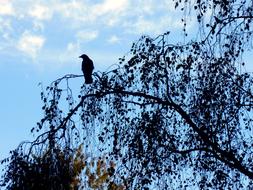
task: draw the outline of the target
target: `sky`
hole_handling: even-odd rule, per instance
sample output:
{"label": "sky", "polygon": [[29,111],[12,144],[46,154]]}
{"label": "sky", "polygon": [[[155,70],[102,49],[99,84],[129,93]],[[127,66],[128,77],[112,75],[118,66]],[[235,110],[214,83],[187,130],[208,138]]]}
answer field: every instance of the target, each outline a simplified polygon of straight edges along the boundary
{"label": "sky", "polygon": [[[40,94],[41,88],[38,84],[41,83],[45,86],[49,85],[52,81],[67,74],[82,74],[80,68],[81,60],[77,57],[84,53],[91,57],[95,66],[95,71],[107,71],[111,65],[118,63],[118,59],[130,51],[131,44],[143,35],[149,35],[153,37],[169,30],[176,35],[181,28],[178,15],[173,9],[174,6],[172,1],[164,0],[61,0],[0,0],[0,115],[0,160],[8,156],[9,151],[16,148],[21,141],[34,139],[30,131],[42,117]],[[84,80],[80,78],[75,80]]]}
{"label": "sky", "polygon": [[[54,0],[0,0],[0,112],[0,160],[8,156],[9,151],[16,148],[19,143],[24,140],[31,140],[33,137],[30,131],[42,117],[40,94],[41,88],[38,84],[42,83],[45,87],[53,81],[67,74],[81,74],[81,61],[78,57],[84,53],[91,57],[95,66],[95,71],[107,71],[111,65],[118,63],[118,59],[126,54],[130,50],[131,44],[143,35],[147,35],[154,37],[167,31],[171,31],[172,40],[177,41],[182,28],[180,21],[181,17],[175,9],[172,0]],[[189,30],[197,26],[190,20]]]}

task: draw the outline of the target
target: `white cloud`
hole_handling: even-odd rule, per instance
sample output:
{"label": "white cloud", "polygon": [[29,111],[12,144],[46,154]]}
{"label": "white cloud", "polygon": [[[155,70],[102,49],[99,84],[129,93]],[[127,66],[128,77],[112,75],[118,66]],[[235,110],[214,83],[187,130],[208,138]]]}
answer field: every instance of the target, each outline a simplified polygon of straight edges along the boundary
{"label": "white cloud", "polygon": [[34,21],[33,24],[33,30],[36,31],[43,31],[44,29],[44,24],[42,22],[38,21]]}
{"label": "white cloud", "polygon": [[180,17],[174,18],[170,17],[172,16],[170,15],[163,14],[165,15],[158,17],[153,17],[149,19],[144,16],[140,16],[134,20],[126,21],[123,25],[125,29],[125,31],[129,34],[149,34],[158,35],[168,30],[177,30],[182,29],[183,26],[180,20]]}
{"label": "white cloud", "polygon": [[77,32],[76,36],[78,40],[78,41],[83,42],[88,42],[93,40],[97,38],[99,33],[97,32],[99,31],[86,30],[81,31]]}
{"label": "white cloud", "polygon": [[0,0],[0,15],[14,15],[14,10],[12,5],[10,1],[6,0]]}
{"label": "white cloud", "polygon": [[78,43],[71,42],[67,44],[67,46],[66,51],[67,49],[66,54],[70,55],[71,54],[78,54],[76,55],[80,54],[81,50],[80,49],[80,44]]}
{"label": "white cloud", "polygon": [[59,3],[54,5],[54,10],[58,12],[65,18],[69,18],[73,21],[72,22],[78,21],[77,22],[90,20],[91,19],[90,12],[90,7],[82,2],[80,1],[73,1],[65,3],[63,2],[59,2]]}
{"label": "white cloud", "polygon": [[128,0],[116,0],[118,1],[112,0],[105,0],[105,1],[99,4],[94,5],[92,8],[91,14],[94,21],[95,19],[99,21],[103,24],[107,26],[115,26],[120,24],[127,14],[127,13],[130,3]]}
{"label": "white cloud", "polygon": [[126,9],[128,5],[128,1],[126,0],[116,0],[118,1],[112,0],[105,0],[103,3],[95,5],[93,8],[93,13],[94,15],[98,15],[98,16],[110,13],[115,13],[113,14],[120,12],[124,10],[126,10]]}
{"label": "white cloud", "polygon": [[132,0],[131,3],[130,7],[129,5],[128,15],[134,15],[139,16],[150,15],[154,13],[156,11],[160,9],[165,8],[161,6],[163,6],[163,0],[160,0],[159,2],[159,4],[157,0],[144,0],[146,1],[140,0]]}
{"label": "white cloud", "polygon": [[108,26],[112,27],[116,25],[118,22],[119,24],[120,19],[117,15],[117,17],[115,16],[113,17],[111,17],[106,20],[105,24]]}
{"label": "white cloud", "polygon": [[0,17],[0,32],[9,31],[11,31],[12,30],[11,21],[12,20]]}
{"label": "white cloud", "polygon": [[122,17],[121,13],[126,12],[129,2],[128,0],[105,0],[99,3],[90,3],[93,1],[73,1],[75,0],[69,2],[63,3],[65,2],[54,4],[54,11],[59,13],[64,19],[72,19],[70,20],[69,20],[71,25],[82,27],[84,24],[85,26],[88,24],[92,25],[96,25],[101,23],[103,24],[112,26],[112,25],[116,24],[116,22],[122,18]]}
{"label": "white cloud", "polygon": [[[67,23],[68,27],[70,27],[74,29],[86,27],[99,27],[101,31],[103,27],[109,26],[112,27],[125,25],[122,29],[131,30],[135,30],[130,33],[138,34],[143,33],[147,30],[152,32],[152,31],[156,30],[156,34],[158,33],[156,28],[161,28],[164,26],[158,18],[165,14],[170,16],[168,20],[171,19],[173,12],[167,10],[170,10],[173,4],[172,0],[169,0],[170,4],[167,0],[162,0],[157,3],[157,0],[116,0],[102,0],[94,2],[95,1],[89,0],[80,1],[74,0],[65,1],[55,0],[47,0],[47,4],[39,4],[35,1],[28,0],[32,8],[28,11],[28,15],[37,20],[41,21],[49,19],[53,17],[53,15],[59,15],[64,23]],[[22,2],[22,6],[28,5]],[[146,19],[136,19],[142,17]],[[18,10],[24,10],[24,8],[20,9]],[[152,17],[152,20],[148,19]],[[127,22],[129,24],[123,24]],[[175,22],[172,22],[173,26]]]}
{"label": "white cloud", "polygon": [[108,39],[109,44],[110,43],[111,44],[115,44],[120,42],[120,38],[115,35],[114,35],[112,36]]}
{"label": "white cloud", "polygon": [[[43,0],[0,0],[0,35],[1,39],[6,41],[6,43],[24,53],[23,56],[30,56],[39,60],[45,52],[55,52],[67,51],[66,56],[61,56],[66,60],[68,56],[81,51],[88,41],[94,48],[94,55],[102,42],[97,40],[100,36],[110,36],[106,39],[106,43],[119,45],[128,40],[134,39],[142,34],[155,35],[165,32],[171,28],[175,30],[182,27],[179,21],[181,16],[175,15],[174,6],[172,0],[105,0]],[[48,38],[47,45],[48,49],[44,49],[38,54],[45,42],[45,38]],[[119,48],[116,45],[112,48]],[[1,15],[11,15],[7,17]],[[66,44],[71,41],[74,43]],[[9,22],[5,22],[8,18]]]}
{"label": "white cloud", "polygon": [[28,14],[33,17],[39,20],[47,20],[51,18],[52,16],[52,12],[49,7],[42,5],[37,4],[35,5],[29,10]]}
{"label": "white cloud", "polygon": [[43,46],[45,41],[45,38],[42,36],[35,35],[28,33],[30,32],[26,32],[28,31],[24,32],[18,42],[17,47],[18,49],[27,55],[33,58],[35,58],[37,55],[39,51]]}
{"label": "white cloud", "polygon": [[[157,25],[151,21],[149,20],[147,20],[143,18],[139,18],[133,25],[133,29],[134,27],[138,33],[146,33],[144,32],[149,31],[156,30]],[[154,26],[155,24],[156,26],[156,27]]]}

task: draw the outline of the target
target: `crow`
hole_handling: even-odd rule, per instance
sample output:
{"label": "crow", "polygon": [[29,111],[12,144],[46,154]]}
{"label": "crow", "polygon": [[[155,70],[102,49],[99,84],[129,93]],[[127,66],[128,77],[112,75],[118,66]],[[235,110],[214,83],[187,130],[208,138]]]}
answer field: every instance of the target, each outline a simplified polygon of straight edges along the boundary
{"label": "crow", "polygon": [[85,84],[91,84],[93,81],[92,77],[92,73],[94,68],[93,62],[86,54],[82,54],[82,55],[78,57],[83,59],[82,64],[82,69],[84,76],[85,80]]}

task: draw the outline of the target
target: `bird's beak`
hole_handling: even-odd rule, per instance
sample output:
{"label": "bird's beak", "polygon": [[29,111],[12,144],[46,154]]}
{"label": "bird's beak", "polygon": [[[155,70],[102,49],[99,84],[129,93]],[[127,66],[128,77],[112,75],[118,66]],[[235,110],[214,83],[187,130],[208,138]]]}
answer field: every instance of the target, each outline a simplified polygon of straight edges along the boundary
{"label": "bird's beak", "polygon": [[79,56],[79,58],[82,58],[82,56]]}

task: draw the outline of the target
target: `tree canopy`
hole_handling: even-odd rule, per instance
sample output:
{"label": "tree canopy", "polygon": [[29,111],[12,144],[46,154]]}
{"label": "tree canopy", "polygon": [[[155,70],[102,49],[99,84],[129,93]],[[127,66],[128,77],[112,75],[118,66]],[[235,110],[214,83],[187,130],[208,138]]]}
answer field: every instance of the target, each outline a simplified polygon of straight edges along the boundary
{"label": "tree canopy", "polygon": [[[86,159],[101,155],[107,155],[106,161],[113,161],[114,165],[105,174],[111,174],[113,183],[120,188],[135,189],[182,189],[186,188],[212,189],[227,189],[252,188],[253,176],[253,142],[252,123],[253,81],[252,74],[244,71],[244,52],[252,48],[252,34],[253,2],[248,0],[227,0],[223,1],[209,0],[186,1],[174,0],[175,9],[182,12],[184,41],[172,45],[169,31],[154,38],[149,36],[143,36],[133,44],[129,54],[120,59],[118,68],[105,73],[95,73],[92,85],[83,85],[76,96],[69,81],[77,79],[78,75],[67,75],[53,82],[41,94],[43,105],[44,116],[32,131],[38,136],[33,142],[23,143],[13,154],[21,155],[22,159],[29,159],[40,150],[57,150],[58,146],[67,147],[66,150],[72,151],[82,143],[85,145],[83,151]],[[196,36],[188,33],[187,25],[190,19],[194,19],[199,27]],[[5,183],[15,184],[16,177],[5,175]],[[87,184],[86,188],[93,188]],[[58,160],[57,156],[52,159]]]}

